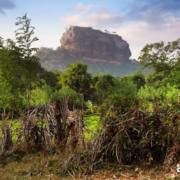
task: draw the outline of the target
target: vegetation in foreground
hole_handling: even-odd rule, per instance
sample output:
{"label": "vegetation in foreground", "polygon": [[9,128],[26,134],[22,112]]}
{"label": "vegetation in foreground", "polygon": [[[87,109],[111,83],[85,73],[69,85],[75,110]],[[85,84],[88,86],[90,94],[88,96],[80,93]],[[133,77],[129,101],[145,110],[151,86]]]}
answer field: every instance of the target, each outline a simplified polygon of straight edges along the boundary
{"label": "vegetation in foreground", "polygon": [[69,174],[60,174],[60,167],[63,162],[63,156],[55,154],[53,155],[49,155],[41,153],[29,154],[21,154],[20,152],[16,152],[10,157],[6,157],[3,165],[1,162],[0,171],[0,176],[2,180],[21,179],[36,179],[40,180],[49,179],[57,180],[62,179],[77,179],[82,180],[87,179],[98,180],[125,179],[123,180],[135,179],[140,180],[138,179],[166,180],[164,179],[171,180],[178,179],[178,175],[175,169],[176,167],[174,166],[170,169],[165,169],[161,166],[152,167],[150,168],[139,166],[117,166],[117,164],[106,164],[100,169],[94,170],[93,174],[83,174],[79,171],[80,172],[69,172]]}
{"label": "vegetation in foreground", "polygon": [[[121,167],[131,167],[130,173],[136,167],[139,174],[139,167],[149,168],[162,166],[163,172],[176,166],[180,159],[180,67],[180,40],[174,41],[167,44],[161,43],[150,44],[144,47],[139,58],[141,63],[154,69],[152,74],[145,76],[139,72],[136,74],[121,78],[108,75],[98,75],[94,76],[88,73],[86,64],[79,63],[69,65],[64,72],[47,72],[41,66],[35,54],[36,49],[31,46],[37,39],[34,35],[34,27],[32,27],[30,19],[26,15],[17,19],[16,41],[0,39],[0,112],[1,118],[0,125],[2,130],[0,134],[1,150],[0,162],[1,170],[0,175],[5,179],[11,178],[13,175],[24,178],[24,176],[44,176],[54,174],[57,178],[63,175],[75,176],[78,174],[90,174],[104,168],[111,167],[111,165],[117,169]],[[8,173],[11,171],[12,175]]]}

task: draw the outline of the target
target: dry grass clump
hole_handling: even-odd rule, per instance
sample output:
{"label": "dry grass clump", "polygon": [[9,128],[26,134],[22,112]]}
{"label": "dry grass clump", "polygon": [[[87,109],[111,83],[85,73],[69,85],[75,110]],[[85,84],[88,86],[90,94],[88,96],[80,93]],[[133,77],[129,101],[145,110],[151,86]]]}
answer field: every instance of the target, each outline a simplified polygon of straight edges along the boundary
{"label": "dry grass clump", "polygon": [[174,120],[170,123],[164,119],[164,115],[162,112],[150,113],[145,113],[137,109],[134,109],[120,116],[116,120],[110,121],[104,121],[102,133],[96,138],[88,148],[88,149],[81,154],[76,154],[69,159],[66,164],[65,169],[67,171],[73,171],[79,169],[85,172],[91,172],[96,169],[100,167],[105,163],[114,163],[120,165],[145,165],[143,166],[163,165],[163,163],[166,167],[170,167],[174,165],[180,161],[180,151],[179,116],[170,114],[166,118],[171,118]]}

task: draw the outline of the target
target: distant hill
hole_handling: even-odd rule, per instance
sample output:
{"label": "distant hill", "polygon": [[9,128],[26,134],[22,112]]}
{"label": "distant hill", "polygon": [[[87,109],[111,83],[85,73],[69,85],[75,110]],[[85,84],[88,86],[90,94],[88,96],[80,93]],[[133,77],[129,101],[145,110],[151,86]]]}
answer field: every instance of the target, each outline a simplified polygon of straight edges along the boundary
{"label": "distant hill", "polygon": [[92,29],[91,27],[85,27],[71,26],[63,35],[60,41],[61,46],[55,50],[47,48],[41,48],[37,53],[40,59],[42,66],[49,70],[55,69],[64,70],[68,64],[77,62],[78,61],[84,62],[85,64],[89,65],[89,71],[93,73],[107,73],[115,75],[123,75],[131,73],[138,71],[142,68],[140,64],[135,60],[130,60],[131,52],[129,48],[129,44],[124,40],[119,35]]}

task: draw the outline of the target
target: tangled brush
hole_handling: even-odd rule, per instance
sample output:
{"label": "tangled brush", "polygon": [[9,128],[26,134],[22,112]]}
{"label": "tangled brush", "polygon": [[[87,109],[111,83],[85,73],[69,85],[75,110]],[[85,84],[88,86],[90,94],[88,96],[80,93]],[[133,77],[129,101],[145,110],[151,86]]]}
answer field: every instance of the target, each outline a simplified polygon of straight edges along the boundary
{"label": "tangled brush", "polygon": [[162,111],[151,113],[147,113],[143,112],[138,109],[133,109],[113,120],[107,118],[105,120],[104,118],[102,131],[99,135],[94,141],[89,149],[81,154],[76,154],[70,158],[69,163],[70,164],[66,163],[66,170],[78,169],[75,167],[84,167],[86,164],[86,168],[92,170],[100,166],[104,163],[115,163],[121,165],[128,165],[139,164],[144,165],[163,164],[163,163],[167,166],[178,163],[180,159],[180,128],[179,121],[180,117],[176,114],[168,112]]}
{"label": "tangled brush", "polygon": [[[63,151],[65,148],[74,150],[78,144],[82,143],[83,139],[82,131],[83,127],[82,118],[82,114],[81,110],[76,110],[70,111],[68,107],[68,98],[64,98],[63,100],[59,101],[55,101],[49,104],[42,106],[36,108],[30,109],[23,114],[21,118],[21,125],[18,136],[17,140],[14,144],[19,146],[18,148],[24,148],[28,151],[34,151],[45,150],[50,151],[59,150]],[[12,139],[10,131],[10,127],[3,130],[3,151],[9,150],[12,145]]]}
{"label": "tangled brush", "polygon": [[177,162],[179,157],[179,152],[180,148],[179,145],[180,141],[179,123],[179,116],[174,115],[174,122],[170,123],[165,120],[162,112],[150,114],[142,112],[136,109],[134,109],[125,114],[121,116],[115,121],[106,121],[104,124],[104,130],[100,136],[95,141],[94,145],[94,149],[95,155],[97,159],[101,157],[106,161],[117,162],[120,164],[126,164],[139,163],[143,162],[148,164],[165,162],[166,159],[172,159],[171,164]]}

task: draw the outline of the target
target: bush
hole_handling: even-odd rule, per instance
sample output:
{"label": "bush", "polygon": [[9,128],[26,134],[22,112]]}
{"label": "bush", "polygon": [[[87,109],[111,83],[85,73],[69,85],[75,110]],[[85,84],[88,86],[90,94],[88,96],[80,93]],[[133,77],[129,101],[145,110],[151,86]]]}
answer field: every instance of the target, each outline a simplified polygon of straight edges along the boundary
{"label": "bush", "polygon": [[167,161],[173,164],[178,163],[179,159],[178,153],[180,153],[180,148],[177,146],[180,142],[178,134],[179,132],[178,127],[179,127],[178,123],[177,114],[170,113],[166,118],[170,118],[174,119],[174,123],[171,121],[164,121],[164,116],[162,112],[158,112],[152,114],[144,113],[138,110],[132,110],[134,111],[129,111],[126,115],[117,117],[114,121],[109,121],[103,124],[104,130],[102,134],[96,139],[95,144],[94,152],[96,155],[96,162],[99,159],[104,159],[104,161],[113,162],[117,162],[121,164],[129,164],[138,163],[150,164],[154,163],[158,164]]}
{"label": "bush", "polygon": [[[50,102],[52,97],[51,97],[53,93],[53,91],[51,87],[45,84],[41,87],[37,87],[32,90],[31,89],[30,95],[29,104],[31,107],[35,107],[47,104]],[[26,102],[26,105],[28,105],[28,102]]]}
{"label": "bush", "polygon": [[100,132],[101,128],[102,129],[101,125],[100,116],[98,115],[89,115],[84,117],[85,130],[84,134],[85,138],[85,140],[92,141],[95,139]]}
{"label": "bush", "polygon": [[102,103],[107,96],[108,96],[118,89],[119,85],[119,83],[117,79],[111,75],[101,75],[103,76],[98,76],[94,78],[96,82],[95,83],[96,94],[97,98],[96,100],[99,104],[103,104]]}
{"label": "bush", "polygon": [[138,96],[140,103],[139,103],[142,110],[150,112],[154,112],[159,109],[168,109],[166,108],[171,107],[178,110],[178,105],[180,101],[180,90],[174,86],[166,85],[168,86],[161,86],[157,88],[152,86],[145,86],[143,89],[142,87],[138,93]]}
{"label": "bush", "polygon": [[87,68],[88,68],[87,65],[86,65],[82,63],[78,63],[74,64],[70,64],[62,75],[61,79],[64,86],[68,86],[69,87],[78,93],[79,93],[83,94],[85,99],[87,100],[90,99],[90,96],[92,92],[91,84],[92,82],[91,74],[88,73]]}
{"label": "bush", "polygon": [[121,88],[117,90],[112,94],[107,97],[102,105],[100,109],[102,116],[103,119],[111,121],[114,119],[115,119],[120,115],[125,113],[129,111],[129,109],[133,107],[135,105],[136,101],[137,90],[135,85],[130,81],[128,82],[129,81],[125,82],[127,83],[121,82]]}
{"label": "bush", "polygon": [[68,106],[70,110],[77,108],[82,108],[84,104],[83,100],[83,96],[80,94],[79,94],[75,91],[69,87],[65,86],[63,86],[60,90],[56,91],[53,96],[53,99],[62,101],[63,100],[65,99],[63,98],[67,98],[68,100]]}

